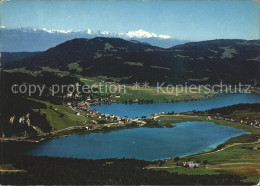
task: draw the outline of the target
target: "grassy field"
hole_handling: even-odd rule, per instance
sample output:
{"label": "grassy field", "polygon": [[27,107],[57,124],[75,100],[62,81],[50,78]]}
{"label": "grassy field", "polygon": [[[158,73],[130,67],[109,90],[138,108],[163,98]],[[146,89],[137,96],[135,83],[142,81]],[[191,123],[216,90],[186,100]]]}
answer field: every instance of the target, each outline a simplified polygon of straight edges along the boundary
{"label": "grassy field", "polygon": [[25,68],[19,68],[8,70],[4,70],[7,72],[13,73],[14,72],[18,72],[25,73],[29,74],[33,76],[37,76],[41,71],[49,72],[53,72],[58,75],[62,77],[63,76],[65,76],[71,74],[67,71],[63,71],[55,68],[45,67],[40,67],[43,69],[40,71],[34,71],[28,70]]}
{"label": "grassy field", "polygon": [[125,62],[123,63],[131,66],[143,66],[143,63],[139,62]]}
{"label": "grassy field", "polygon": [[34,71],[28,70],[25,68],[15,68],[17,69],[6,70],[4,71],[11,73],[17,72],[30,74],[30,75],[34,76],[38,76],[36,75],[40,73],[39,71]]}
{"label": "grassy field", "polygon": [[128,99],[134,99],[153,100],[154,102],[158,102],[177,101],[196,100],[201,99],[205,99],[215,96],[212,94],[206,94],[202,91],[198,89],[196,89],[193,94],[193,92],[184,92],[180,94],[179,92],[183,91],[179,88],[176,88],[172,91],[166,92],[166,88],[163,88],[163,92],[155,87],[146,87],[148,88],[140,87],[135,88],[137,87],[127,85],[126,88],[126,93],[121,95],[118,101],[123,102]]}
{"label": "grassy field", "polygon": [[[260,145],[260,142],[255,143],[241,144],[236,144],[225,149],[225,150],[197,155],[189,156],[190,157],[181,158],[177,162],[172,159],[166,160],[164,165],[160,166],[151,165],[146,168],[158,170],[166,170],[170,172],[190,174],[215,174],[226,173],[231,174],[238,175],[242,177],[248,177],[243,181],[248,182],[252,181],[256,183],[258,182],[260,174],[260,156],[259,151],[252,149],[256,146]],[[182,164],[183,161],[187,161],[189,160],[202,163],[205,160],[209,161],[207,165],[202,165],[200,169],[196,169],[186,168],[180,166],[176,166],[176,164]]]}
{"label": "grassy field", "polygon": [[[206,93],[201,89],[196,89],[192,91],[194,92],[185,91],[184,89],[183,93],[181,88],[176,87],[172,90],[167,91],[165,87],[164,86],[163,91],[160,89],[157,89],[157,87],[145,87],[141,84],[137,87],[133,85],[125,85],[125,93],[123,86],[114,93],[114,95],[121,95],[118,98],[112,97],[112,101],[113,100],[117,102],[124,102],[128,100],[134,100],[138,99],[147,100],[152,100],[155,102],[166,102],[187,101],[192,100],[207,99],[216,96],[216,94],[210,94]],[[106,81],[108,77],[100,76],[99,77],[93,78],[81,77],[80,80],[87,85],[92,86],[93,84],[97,84],[97,85],[102,81]],[[121,79],[119,78],[111,78],[115,81],[119,81]],[[105,89],[103,87],[102,92],[105,92]],[[107,93],[110,93],[109,89],[107,89]],[[101,84],[105,85],[105,82]],[[110,86],[109,82],[107,85]]]}
{"label": "grassy field", "polygon": [[77,62],[75,63],[68,64],[68,66],[69,70],[73,70],[78,73],[82,72],[83,70],[79,65]]}
{"label": "grassy field", "polygon": [[[93,118],[87,118],[86,116],[82,115],[76,115],[77,111],[75,111],[69,108],[65,105],[55,105],[45,101],[34,100],[36,101],[44,103],[47,107],[47,109],[40,109],[40,113],[42,114],[46,114],[46,118],[50,123],[50,124],[54,131],[62,129],[73,126],[78,126],[83,125],[86,120],[87,124],[90,120],[93,120]],[[38,109],[34,109],[35,112],[38,112]]]}
{"label": "grassy field", "polygon": [[241,118],[241,116],[243,117],[247,117],[251,118],[255,120],[260,120],[260,116],[259,112],[255,112],[247,110],[245,114],[245,111],[241,110],[237,110],[237,111],[232,112],[232,114],[226,114],[225,117]]}
{"label": "grassy field", "polygon": [[42,69],[42,71],[51,72],[53,72],[58,75],[62,77],[65,76],[69,75],[70,73],[67,71],[63,71],[58,69],[47,67],[41,67]]}
{"label": "grassy field", "polygon": [[[117,91],[113,92],[112,100],[116,102],[125,102],[128,100],[134,100],[138,99],[147,100],[152,100],[155,102],[166,102],[187,101],[194,100],[207,99],[216,96],[216,94],[209,94],[201,89],[198,88],[193,90],[193,92],[188,92],[190,91],[181,88],[175,87],[167,91],[165,87],[161,89],[156,89],[158,88],[153,86],[143,87],[142,82],[136,88],[133,83],[133,85],[125,85],[125,92],[122,85],[120,91],[117,83],[121,80],[130,78],[128,77],[119,78],[115,77],[100,76],[94,77],[84,77],[78,74],[74,74],[81,79],[79,80],[90,87],[94,84],[98,86],[101,81],[103,85],[109,85],[113,83],[117,86]],[[42,71],[52,72],[62,77],[63,76],[70,75],[70,72],[48,67],[42,67]],[[27,73],[31,75],[35,76],[41,72],[39,71],[31,71],[24,68],[17,68],[19,69],[7,70],[7,72],[18,72]],[[83,69],[79,67],[79,63],[72,63],[68,65],[69,69],[80,73]],[[101,88],[102,92],[106,94],[112,93],[109,89]],[[130,65],[141,65],[138,63],[126,62]],[[120,97],[115,97],[115,95],[120,95]],[[158,68],[156,65],[154,68]],[[114,91],[113,87],[111,91]],[[109,82],[111,83],[104,83]]]}
{"label": "grassy field", "polygon": [[233,54],[237,54],[237,52],[234,48],[230,47],[219,47],[225,51],[223,52],[221,58],[223,59],[228,58],[232,58],[233,56]]}
{"label": "grassy field", "polygon": [[[257,183],[260,177],[260,155],[259,151],[254,148],[260,146],[260,141],[256,141],[256,137],[260,135],[260,128],[255,127],[222,120],[211,120],[211,122],[218,124],[230,126],[250,132],[251,134],[242,135],[231,139],[226,142],[220,150],[214,151],[207,153],[200,154],[182,158],[177,161],[172,160],[174,159],[165,160],[165,164],[162,166],[156,165],[158,166],[151,165],[147,167],[149,168],[159,170],[166,170],[170,172],[182,173],[191,174],[214,174],[225,173],[238,175],[244,177],[244,176],[248,177],[243,181],[248,182],[252,181]],[[186,116],[182,115],[178,116],[163,116],[156,118],[163,124],[176,123],[188,121],[208,121],[205,116]],[[180,166],[176,166],[176,162],[180,165],[183,161],[187,161],[187,160],[203,162],[205,159],[209,162],[207,165],[203,166],[199,169],[184,168]],[[241,115],[246,114],[244,113],[240,113]]]}

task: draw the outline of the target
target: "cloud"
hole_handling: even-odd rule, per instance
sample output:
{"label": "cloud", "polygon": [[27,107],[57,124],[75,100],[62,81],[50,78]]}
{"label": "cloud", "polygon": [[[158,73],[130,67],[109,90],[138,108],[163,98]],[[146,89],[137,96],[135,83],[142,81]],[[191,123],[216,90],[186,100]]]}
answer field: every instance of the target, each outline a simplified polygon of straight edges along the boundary
{"label": "cloud", "polygon": [[170,39],[172,37],[168,35],[160,35],[157,37],[164,39]]}
{"label": "cloud", "polygon": [[5,28],[6,28],[6,27],[2,25],[1,27],[0,25],[0,28],[3,28],[1,29]]}
{"label": "cloud", "polygon": [[49,30],[45,28],[42,28],[43,31],[50,33],[55,33],[51,30]]}
{"label": "cloud", "polygon": [[140,30],[134,31],[129,31],[125,33],[119,33],[119,35],[124,36],[131,38],[150,38],[154,37],[156,38],[167,39],[171,38],[171,36],[165,35],[158,35],[154,33],[148,32],[141,29]]}

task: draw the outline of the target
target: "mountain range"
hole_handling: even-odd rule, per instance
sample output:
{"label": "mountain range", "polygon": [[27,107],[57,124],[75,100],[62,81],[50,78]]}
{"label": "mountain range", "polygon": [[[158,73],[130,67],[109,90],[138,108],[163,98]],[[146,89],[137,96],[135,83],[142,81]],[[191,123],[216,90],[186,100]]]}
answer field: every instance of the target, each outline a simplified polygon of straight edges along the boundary
{"label": "mountain range", "polygon": [[1,27],[0,32],[1,40],[0,51],[5,52],[27,52],[44,51],[50,48],[69,40],[77,38],[88,38],[103,37],[122,38],[128,40],[137,40],[141,42],[145,42],[160,47],[167,48],[175,45],[182,44],[189,41],[173,39],[171,36],[165,35],[161,35],[145,31],[144,30],[130,31],[123,33],[115,33],[107,31],[93,31],[89,29],[84,30],[80,31],[62,30],[50,30],[43,28],[44,29],[26,28],[9,29]]}
{"label": "mountain range", "polygon": [[240,82],[245,83],[251,83],[259,81],[260,65],[260,44],[259,40],[216,40],[188,43],[171,47],[166,49],[137,41],[132,40],[130,41],[118,38],[113,38],[98,37],[91,39],[75,39],[67,41],[55,47],[49,49],[43,52],[35,53],[21,53],[20,59],[10,61],[6,60],[16,53],[2,53],[6,69],[21,68],[25,67],[29,70],[36,71],[42,70],[42,67],[48,67],[86,76],[94,77],[99,76],[116,77],[123,83],[143,82],[146,81],[152,84],[156,84],[156,82],[166,82],[176,84],[181,84],[185,83],[194,84],[210,84],[223,82],[233,84]]}

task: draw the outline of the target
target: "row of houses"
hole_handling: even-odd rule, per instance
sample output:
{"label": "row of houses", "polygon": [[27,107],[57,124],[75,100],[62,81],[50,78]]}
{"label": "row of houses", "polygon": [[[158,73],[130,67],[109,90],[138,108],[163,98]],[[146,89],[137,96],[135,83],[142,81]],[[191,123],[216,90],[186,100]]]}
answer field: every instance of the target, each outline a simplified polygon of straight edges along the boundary
{"label": "row of houses", "polygon": [[[84,101],[76,104],[76,105],[72,103],[68,103],[68,107],[69,106],[75,110],[77,110],[75,109],[81,110],[85,112],[86,117],[96,117],[98,119],[111,120],[116,121],[120,121],[124,123],[125,124],[129,122],[129,120],[127,116],[123,118],[114,115],[104,114],[99,112],[94,109],[93,110],[88,107],[90,102]],[[77,115],[81,115],[78,111],[76,114]]]}

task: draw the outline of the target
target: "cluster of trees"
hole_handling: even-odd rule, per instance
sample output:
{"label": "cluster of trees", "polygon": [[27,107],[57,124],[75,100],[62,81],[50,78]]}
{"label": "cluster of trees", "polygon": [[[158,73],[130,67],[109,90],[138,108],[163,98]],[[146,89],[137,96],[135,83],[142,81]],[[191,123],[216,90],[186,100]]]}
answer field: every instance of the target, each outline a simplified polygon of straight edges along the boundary
{"label": "cluster of trees", "polygon": [[[144,167],[152,163],[146,161],[131,159],[115,159],[93,160],[74,159],[64,158],[38,157],[28,157],[18,156],[12,159],[12,160],[17,168],[25,170],[27,172],[19,173],[10,173],[0,174],[0,184],[71,184],[75,185],[84,184],[92,185],[96,184],[115,185],[138,185],[142,184],[149,185],[154,185],[158,184],[163,185],[215,185],[244,185],[245,183],[240,181],[242,178],[238,176],[224,174],[216,175],[191,175],[172,173],[165,171],[160,171],[145,169]],[[247,184],[253,184],[252,182]]]}
{"label": "cluster of trees", "polygon": [[243,110],[248,110],[254,112],[260,112],[260,104],[258,103],[254,104],[240,104],[229,106],[224,107],[220,108],[212,109],[205,112],[209,114],[214,114],[218,113],[222,115],[227,115],[233,113],[234,111]]}
{"label": "cluster of trees", "polygon": [[32,126],[36,126],[39,127],[41,131],[48,132],[51,130],[51,127],[46,119],[46,115],[42,115],[38,112],[33,112],[33,109],[42,109],[46,108],[46,105],[23,97],[18,95],[16,95],[9,93],[11,94],[6,94],[2,95],[1,99],[0,112],[1,115],[0,120],[1,125],[0,126],[0,135],[5,137],[16,136],[24,136],[25,134],[31,136],[37,135],[37,133]]}

